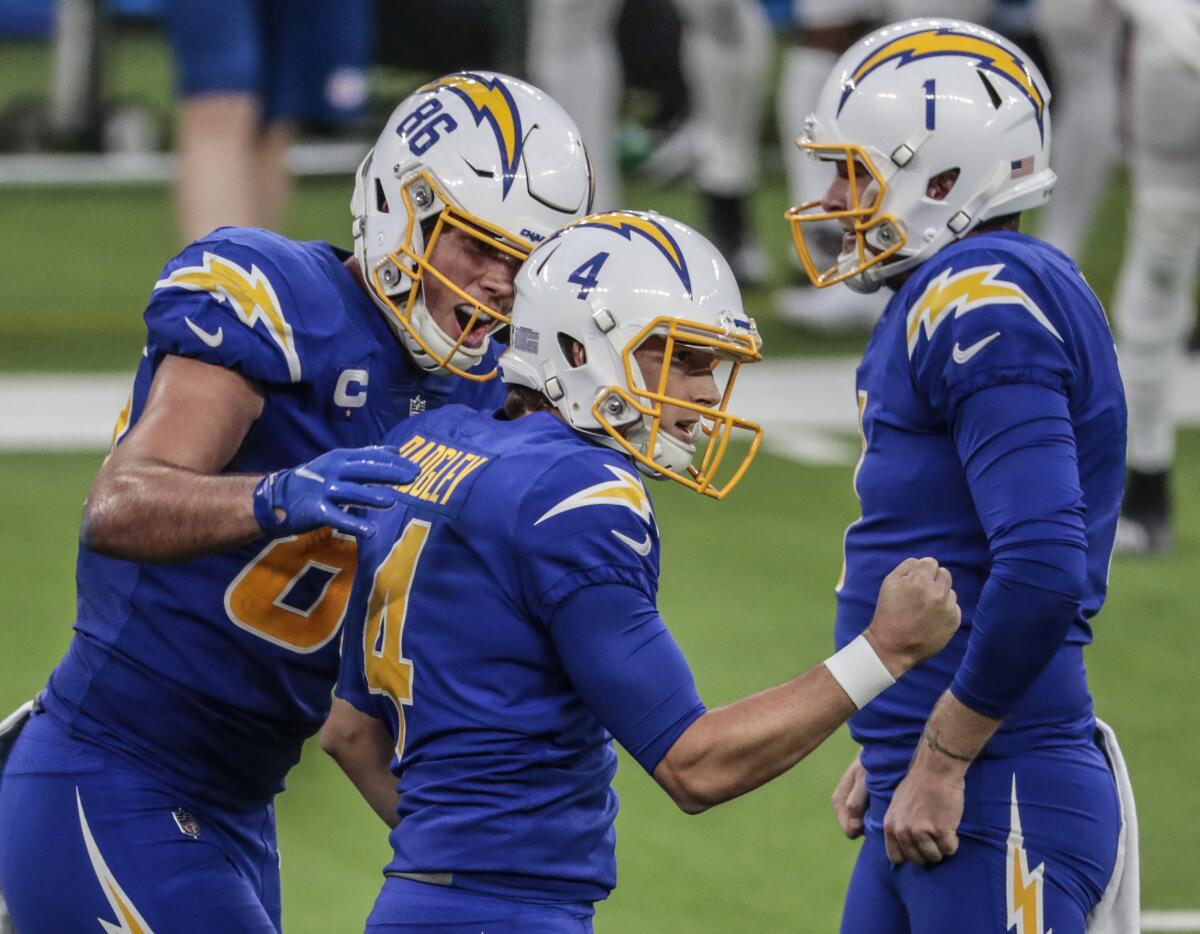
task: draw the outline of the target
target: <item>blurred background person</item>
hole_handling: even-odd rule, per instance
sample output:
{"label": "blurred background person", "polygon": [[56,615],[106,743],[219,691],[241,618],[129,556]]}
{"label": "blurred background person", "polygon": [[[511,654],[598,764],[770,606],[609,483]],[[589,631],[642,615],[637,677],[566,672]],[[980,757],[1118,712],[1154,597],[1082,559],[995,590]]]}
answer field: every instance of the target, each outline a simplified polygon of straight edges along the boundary
{"label": "blurred background person", "polygon": [[1172,547],[1170,473],[1175,454],[1176,420],[1172,405],[1186,339],[1196,308],[1197,263],[1200,258],[1200,53],[1200,3],[1195,0],[1157,0],[1152,6],[1137,0],[1119,0],[1135,26],[1131,65],[1132,205],[1124,259],[1114,302],[1121,365],[1129,407],[1128,476],[1117,541],[1119,551],[1145,555],[1164,552]]}
{"label": "blurred background person", "polygon": [[334,125],[357,119],[366,100],[372,0],[344,0],[336,4],[312,0],[212,0],[204,3],[170,0],[165,5],[167,31],[175,57],[178,100],[176,192],[182,239],[189,242],[222,225],[280,229],[291,187],[286,154],[299,122]]}
{"label": "blurred background person", "polygon": [[[767,92],[767,72],[770,60],[770,32],[766,14],[758,0],[670,0],[681,26],[681,64],[688,92],[690,117],[662,146],[665,151],[647,161],[651,175],[664,182],[691,171],[700,190],[706,230],[728,261],[742,286],[762,284],[770,274],[767,258],[753,236],[749,200],[759,181],[761,123]],[[611,209],[621,203],[617,121],[622,95],[623,77],[616,31],[623,7],[619,0],[531,0],[529,8],[528,63],[530,78],[556,97],[578,122],[593,158],[597,180],[596,209]],[[631,16],[654,15],[640,3],[624,11]]]}
{"label": "blurred background person", "polygon": [[1018,13],[1041,39],[1052,70],[1048,76],[1053,96],[1054,121],[1053,164],[1058,176],[1054,196],[1040,215],[1038,236],[1073,257],[1081,256],[1104,193],[1119,159],[1120,62],[1122,53],[1124,26],[1121,15],[1107,0],[1035,0]]}

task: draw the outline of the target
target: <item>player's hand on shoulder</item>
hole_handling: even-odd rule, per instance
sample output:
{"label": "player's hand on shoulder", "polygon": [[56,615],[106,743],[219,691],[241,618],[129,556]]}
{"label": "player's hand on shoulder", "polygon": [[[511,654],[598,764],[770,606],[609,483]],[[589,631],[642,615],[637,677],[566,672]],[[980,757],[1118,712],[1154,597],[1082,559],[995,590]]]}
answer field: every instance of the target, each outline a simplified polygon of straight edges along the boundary
{"label": "player's hand on shoulder", "polygon": [[395,487],[413,482],[420,467],[400,454],[396,449],[382,446],[371,447],[332,450],[296,467],[275,472],[264,477],[254,491],[254,515],[263,531],[274,534],[304,532],[327,525],[355,537],[371,538],[377,527],[368,519],[348,513],[344,507],[355,506],[382,509],[392,507],[398,500],[399,494]]}
{"label": "player's hand on shoulder", "polygon": [[940,651],[949,641],[961,623],[961,614],[950,573],[932,557],[906,559],[886,576],[881,586],[873,619],[865,635],[893,677],[898,677],[918,663]]}

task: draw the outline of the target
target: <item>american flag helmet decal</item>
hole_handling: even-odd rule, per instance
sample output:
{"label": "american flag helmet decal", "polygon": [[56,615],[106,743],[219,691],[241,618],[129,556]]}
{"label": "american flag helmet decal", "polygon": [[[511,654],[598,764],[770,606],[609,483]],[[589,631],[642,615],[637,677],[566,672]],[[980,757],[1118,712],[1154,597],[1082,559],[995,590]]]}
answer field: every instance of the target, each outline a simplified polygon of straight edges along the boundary
{"label": "american flag helmet decal", "polygon": [[1015,179],[1020,178],[1032,174],[1034,170],[1034,155],[1029,155],[1019,160],[1014,160],[1010,162],[1011,172],[1010,178]]}

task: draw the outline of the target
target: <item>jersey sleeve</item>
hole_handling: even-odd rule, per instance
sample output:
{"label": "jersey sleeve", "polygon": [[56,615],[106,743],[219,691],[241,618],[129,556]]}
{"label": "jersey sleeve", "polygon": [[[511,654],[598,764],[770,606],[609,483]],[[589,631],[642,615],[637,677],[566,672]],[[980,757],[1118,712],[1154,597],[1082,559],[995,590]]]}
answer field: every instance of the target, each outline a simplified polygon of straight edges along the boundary
{"label": "jersey sleeve", "polygon": [[297,261],[270,247],[271,240],[250,244],[233,231],[223,238],[219,232],[188,247],[168,263],[155,285],[144,316],[148,332],[147,349],[152,355],[171,354],[189,357],[239,372],[251,379],[267,384],[299,383],[305,376],[298,346],[299,312],[289,280],[289,267]]}
{"label": "jersey sleeve", "polygon": [[363,713],[373,716],[378,716],[367,684],[364,666],[363,641],[367,596],[372,575],[357,574],[351,591],[341,635],[339,669],[333,694],[346,701]]}
{"label": "jersey sleeve", "polygon": [[917,297],[908,304],[905,330],[911,375],[920,396],[945,419],[951,422],[963,400],[982,389],[1003,384],[1033,384],[1067,394],[1074,372],[1063,329],[1054,322],[1058,313],[1052,296],[1017,258],[982,249],[957,253],[951,262],[915,293]]}
{"label": "jersey sleeve", "polygon": [[1042,386],[1006,385],[979,391],[963,402],[953,432],[980,520],[988,537],[992,563],[974,612],[966,651],[951,688],[958,700],[986,716],[1004,718],[1062,646],[1073,622],[1080,617],[1087,576],[1087,543],[1084,520],[1085,506],[1079,479],[1075,437],[1065,396]]}
{"label": "jersey sleeve", "polygon": [[653,603],[643,592],[621,584],[598,584],[575,591],[558,606],[551,619],[550,630],[556,648],[573,686],[603,725],[634,758],[650,774],[686,729],[705,712],[688,664]]}
{"label": "jersey sleeve", "polygon": [[659,564],[659,536],[651,501],[632,464],[604,450],[595,448],[576,452],[552,464],[532,486],[522,500],[516,519],[517,563],[520,589],[526,610],[539,622],[546,623],[557,607],[575,591],[592,584],[615,583],[627,585],[645,594],[652,602],[656,599]]}

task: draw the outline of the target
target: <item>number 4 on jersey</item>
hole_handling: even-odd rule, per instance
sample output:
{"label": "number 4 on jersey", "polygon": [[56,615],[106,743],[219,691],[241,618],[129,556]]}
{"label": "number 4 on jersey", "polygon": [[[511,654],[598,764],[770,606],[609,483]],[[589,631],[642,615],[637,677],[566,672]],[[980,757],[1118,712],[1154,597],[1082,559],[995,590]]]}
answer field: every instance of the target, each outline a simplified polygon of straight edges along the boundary
{"label": "number 4 on jersey", "polygon": [[412,703],[413,664],[403,655],[402,643],[409,596],[416,567],[430,530],[430,523],[413,518],[406,526],[402,534],[376,572],[370,594],[363,643],[365,677],[371,692],[384,694],[393,702],[398,715],[398,730],[395,751],[397,761],[403,757],[406,731],[404,706]]}
{"label": "number 4 on jersey", "polygon": [[593,256],[572,272],[567,281],[581,287],[577,297],[585,300],[590,291],[596,287],[598,283],[597,278],[600,270],[609,257],[609,252],[599,252]]}

